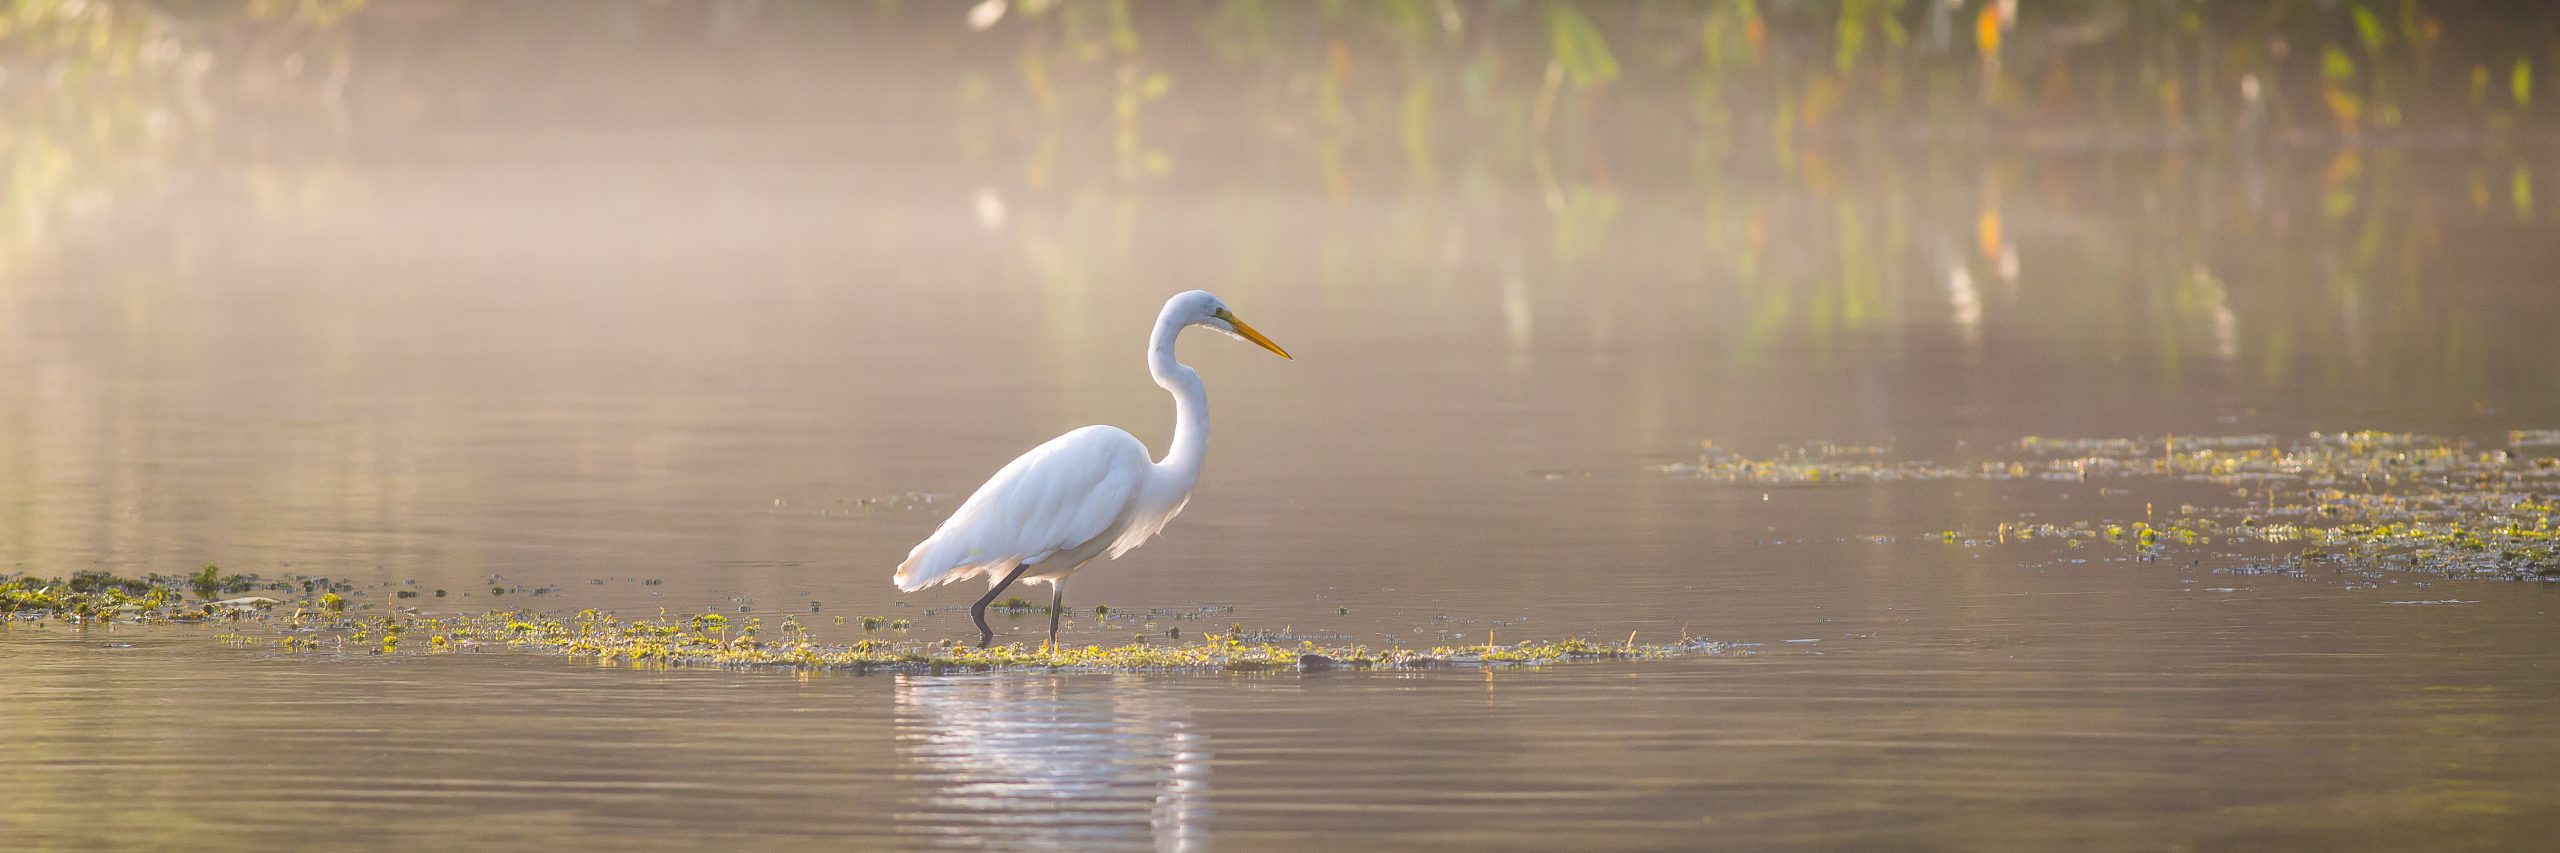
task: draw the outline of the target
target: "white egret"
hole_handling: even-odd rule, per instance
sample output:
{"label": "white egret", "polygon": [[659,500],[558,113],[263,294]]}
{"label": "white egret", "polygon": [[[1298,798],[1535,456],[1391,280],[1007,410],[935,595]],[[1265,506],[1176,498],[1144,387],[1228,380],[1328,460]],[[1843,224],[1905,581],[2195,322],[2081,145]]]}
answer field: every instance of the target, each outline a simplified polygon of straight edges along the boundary
{"label": "white egret", "polygon": [[1007,464],[975,492],[933,534],[913,548],[892,579],[906,593],[985,575],[992,586],[970,611],[985,647],[993,640],[984,610],[1011,583],[1046,583],[1052,587],[1050,643],[1055,644],[1063,602],[1063,580],[1100,555],[1118,558],[1160,531],[1184,507],[1198,479],[1206,450],[1208,423],[1205,389],[1195,369],[1174,360],[1176,338],[1185,327],[1201,326],[1252,342],[1286,359],[1290,354],[1235,316],[1212,294],[1196,290],[1174,295],[1163,307],[1150,338],[1147,360],[1152,379],[1174,397],[1176,424],[1169,450],[1161,461],[1152,461],[1145,445],[1126,431],[1106,425],[1085,426],[1048,441]]}

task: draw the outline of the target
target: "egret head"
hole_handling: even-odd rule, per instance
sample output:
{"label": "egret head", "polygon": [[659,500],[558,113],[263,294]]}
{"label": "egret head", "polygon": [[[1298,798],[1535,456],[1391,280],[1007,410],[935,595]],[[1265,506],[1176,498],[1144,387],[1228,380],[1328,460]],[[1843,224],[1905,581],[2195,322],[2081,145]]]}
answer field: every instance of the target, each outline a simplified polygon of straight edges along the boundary
{"label": "egret head", "polygon": [[1184,325],[1202,326],[1257,345],[1286,359],[1292,358],[1288,352],[1234,315],[1221,300],[1206,291],[1194,290],[1175,295],[1167,304],[1165,314],[1178,318]]}

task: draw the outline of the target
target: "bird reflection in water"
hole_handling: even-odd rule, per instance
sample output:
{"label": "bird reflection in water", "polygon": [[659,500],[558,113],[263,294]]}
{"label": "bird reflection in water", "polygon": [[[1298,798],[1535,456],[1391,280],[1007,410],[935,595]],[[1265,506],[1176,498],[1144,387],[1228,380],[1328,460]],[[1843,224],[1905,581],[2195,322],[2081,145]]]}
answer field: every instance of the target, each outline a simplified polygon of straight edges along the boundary
{"label": "bird reflection in water", "polygon": [[898,676],[895,688],[897,747],[911,792],[898,813],[901,834],[929,836],[952,845],[1014,847],[1200,849],[1202,842],[1209,755],[1205,737],[1194,730],[1183,707],[1136,679],[1071,676]]}

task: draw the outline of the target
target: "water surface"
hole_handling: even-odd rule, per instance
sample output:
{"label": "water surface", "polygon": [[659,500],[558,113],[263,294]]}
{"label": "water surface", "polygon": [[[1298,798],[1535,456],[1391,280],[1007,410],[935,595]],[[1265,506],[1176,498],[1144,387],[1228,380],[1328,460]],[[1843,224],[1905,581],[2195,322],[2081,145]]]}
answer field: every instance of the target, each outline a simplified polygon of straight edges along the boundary
{"label": "water surface", "polygon": [[[621,669],[526,655],[284,657],[193,629],[0,626],[0,835],[13,847],[1035,846],[1073,848],[2528,847],[2560,830],[2560,661],[2553,585],[2231,576],[2223,565],[1946,546],[1928,533],[2139,502],[2091,483],[1965,482],[1768,490],[1660,476],[1707,441],[1757,454],[1818,438],[1953,455],[2022,437],[2409,429],[2496,444],[2507,429],[2560,427],[2560,368],[2547,343],[2560,303],[2549,158],[2517,150],[1892,149],[1837,155],[1826,171],[1574,148],[1545,177],[1451,149],[1428,179],[1397,155],[1325,159],[1302,139],[1178,125],[1149,139],[1174,165],[1160,181],[1125,181],[1108,159],[1008,138],[945,145],[912,123],[786,105],[658,114],[638,81],[586,103],[537,93],[421,122],[385,107],[263,130],[248,120],[14,226],[0,278],[0,565],[28,573],[228,571],[351,578],[359,605],[794,614],[841,641],[858,614],[912,619],[915,638],[964,635],[969,589],[897,595],[890,570],[962,495],[1014,454],[1070,427],[1113,422],[1162,447],[1171,405],[1145,378],[1141,341],[1165,295],[1207,287],[1299,358],[1192,335],[1180,353],[1206,376],[1216,426],[1202,487],[1163,539],[1075,578],[1068,601],[1126,615],[1069,620],[1073,642],[1245,627],[1408,645],[1567,636],[1715,637],[1732,650],[1678,661],[1416,674],[861,676]],[[1032,640],[1043,618],[999,620],[1008,640]]]}

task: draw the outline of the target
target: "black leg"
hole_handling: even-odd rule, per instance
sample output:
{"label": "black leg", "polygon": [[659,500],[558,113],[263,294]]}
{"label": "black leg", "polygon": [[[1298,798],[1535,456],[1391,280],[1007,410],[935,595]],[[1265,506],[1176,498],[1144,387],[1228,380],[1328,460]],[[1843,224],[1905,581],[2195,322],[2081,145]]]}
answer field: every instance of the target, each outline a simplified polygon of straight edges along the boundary
{"label": "black leg", "polygon": [[1051,648],[1055,650],[1063,606],[1063,579],[1052,581],[1053,593],[1051,613],[1049,641]]}
{"label": "black leg", "polygon": [[993,632],[985,617],[986,609],[1002,591],[1022,575],[1029,564],[1017,564],[1003,580],[990,589],[988,593],[977,602],[971,610],[972,618],[982,634],[980,648],[985,648],[992,643]]}

